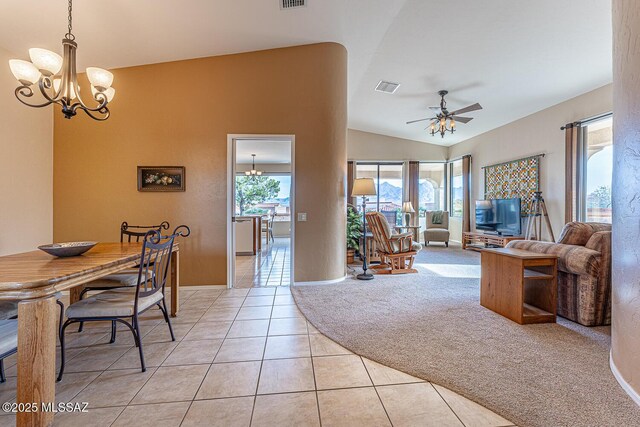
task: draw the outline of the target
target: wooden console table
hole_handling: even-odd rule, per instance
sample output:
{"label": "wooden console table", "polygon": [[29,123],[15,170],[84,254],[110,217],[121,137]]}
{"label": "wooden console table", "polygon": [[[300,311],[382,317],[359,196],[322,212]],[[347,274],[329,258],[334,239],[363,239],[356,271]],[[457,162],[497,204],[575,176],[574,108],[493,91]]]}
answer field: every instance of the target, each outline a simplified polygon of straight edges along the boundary
{"label": "wooden console table", "polygon": [[505,247],[510,241],[517,240],[524,240],[524,236],[505,236],[494,234],[487,234],[480,232],[463,232],[462,243],[462,249],[481,250],[491,246]]}
{"label": "wooden console table", "polygon": [[518,249],[506,248],[481,250],[481,285],[480,304],[489,309],[520,324],[545,323],[552,323],[556,322],[557,298],[557,255],[543,254]]}

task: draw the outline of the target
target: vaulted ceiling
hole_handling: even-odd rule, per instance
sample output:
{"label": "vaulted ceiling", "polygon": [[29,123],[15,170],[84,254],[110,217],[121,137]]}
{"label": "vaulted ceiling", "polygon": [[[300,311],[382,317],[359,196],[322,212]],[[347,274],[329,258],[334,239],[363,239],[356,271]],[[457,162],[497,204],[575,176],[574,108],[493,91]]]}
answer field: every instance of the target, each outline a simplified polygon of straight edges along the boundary
{"label": "vaulted ceiling", "polygon": [[[611,82],[611,0],[481,0],[308,0],[307,7],[281,11],[278,0],[91,0],[74,3],[74,30],[78,43],[79,66],[121,67],[328,41],[343,43],[349,51],[349,126],[355,129],[433,143],[451,145]],[[28,47],[41,47],[61,52],[60,42],[66,30],[67,0],[9,0],[0,2],[0,46],[26,60]],[[406,125],[406,121],[428,116],[427,106],[439,104],[439,89],[449,89],[449,109],[480,102],[485,109],[469,114],[475,120],[460,126],[457,134],[443,139],[427,135],[422,124]],[[402,83],[396,94],[377,93],[373,89],[381,79]],[[190,87],[188,76],[176,76],[176,81]],[[225,82],[194,82],[198,84],[221,84]]]}

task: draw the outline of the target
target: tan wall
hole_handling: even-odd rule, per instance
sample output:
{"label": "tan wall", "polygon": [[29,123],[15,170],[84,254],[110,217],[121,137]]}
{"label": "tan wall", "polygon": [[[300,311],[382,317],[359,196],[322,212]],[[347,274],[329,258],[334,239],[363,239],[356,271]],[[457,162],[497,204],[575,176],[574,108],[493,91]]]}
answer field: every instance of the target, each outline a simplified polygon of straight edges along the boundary
{"label": "tan wall", "polygon": [[53,237],[53,171],[52,146],[53,130],[52,107],[38,109],[25,106],[16,99],[13,93],[18,84],[11,73],[7,61],[18,56],[0,48],[0,231],[0,255],[34,250],[39,245],[51,242]]}
{"label": "tan wall", "polygon": [[[471,203],[484,197],[484,176],[481,167],[541,153],[546,154],[541,163],[541,188],[549,213],[554,233],[558,236],[564,223],[565,135],[560,129],[564,124],[611,111],[613,106],[612,93],[612,85],[608,85],[577,97],[450,147],[449,158],[454,159],[466,154],[472,154],[472,174]],[[461,221],[452,220],[450,224],[453,240],[461,240]],[[472,214],[472,230],[474,226],[474,218]]]}
{"label": "tan wall", "polygon": [[424,161],[433,161],[446,160],[448,151],[447,147],[416,141],[398,138],[382,135],[351,129],[347,131],[347,148],[349,160],[358,160],[381,161],[388,160],[403,161],[407,160]]}
{"label": "tan wall", "polygon": [[[347,52],[340,44],[320,44],[143,66],[114,70],[116,94],[110,119],[100,124],[82,116],[67,121],[55,115],[54,235],[56,240],[89,239],[112,241],[118,238],[119,223],[126,219],[130,224],[170,221],[172,225],[187,223],[194,232],[184,243],[181,267],[182,281],[186,284],[226,284],[227,170],[227,134],[295,134],[296,209],[308,213],[308,221],[296,224],[295,281],[331,280],[344,276],[345,271],[346,91]],[[186,166],[186,193],[141,193],[136,191],[136,165],[168,165]]]}
{"label": "tan wall", "polygon": [[613,222],[613,247],[612,328],[612,346],[611,355],[614,372],[618,372],[618,379],[629,394],[635,397],[636,403],[640,404],[640,288],[638,280],[640,273],[638,262],[640,254],[640,158],[638,154],[640,127],[640,46],[637,41],[640,30],[640,4],[635,0],[619,0],[613,2],[614,64],[614,157],[613,202],[614,215]]}

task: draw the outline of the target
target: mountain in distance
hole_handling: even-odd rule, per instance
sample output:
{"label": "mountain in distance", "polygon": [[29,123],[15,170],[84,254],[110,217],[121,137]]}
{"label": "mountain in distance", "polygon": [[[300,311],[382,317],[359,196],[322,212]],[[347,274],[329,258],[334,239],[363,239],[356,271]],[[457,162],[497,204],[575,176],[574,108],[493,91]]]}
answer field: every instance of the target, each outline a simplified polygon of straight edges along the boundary
{"label": "mountain in distance", "polygon": [[403,199],[403,192],[401,187],[397,187],[385,181],[379,185],[379,189],[378,200],[383,201],[401,202]]}
{"label": "mountain in distance", "polygon": [[[392,201],[398,203],[403,201],[403,193],[402,188],[393,185],[387,182],[382,182],[379,187],[378,199],[382,201]],[[431,183],[423,181],[419,186],[419,191],[420,207],[434,202],[435,197],[433,185]]]}

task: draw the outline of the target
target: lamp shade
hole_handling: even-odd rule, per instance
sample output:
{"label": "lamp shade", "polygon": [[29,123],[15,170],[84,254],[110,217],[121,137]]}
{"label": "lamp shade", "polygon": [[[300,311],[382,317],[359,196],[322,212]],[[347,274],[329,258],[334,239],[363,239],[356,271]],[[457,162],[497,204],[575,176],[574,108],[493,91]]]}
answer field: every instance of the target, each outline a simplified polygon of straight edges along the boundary
{"label": "lamp shade", "polygon": [[41,75],[40,71],[30,62],[22,60],[12,59],[9,62],[11,71],[15,78],[23,84],[26,85],[31,85],[36,83],[40,79]]}
{"label": "lamp shade", "polygon": [[45,75],[55,75],[61,70],[63,63],[63,58],[56,53],[45,49],[37,48],[30,48],[29,53],[30,57],[34,65]]}
{"label": "lamp shade", "polygon": [[88,79],[95,88],[99,91],[103,91],[111,87],[114,78],[112,73],[106,70],[100,68],[94,67],[88,67],[86,70]]}
{"label": "lamp shade", "polygon": [[353,188],[351,196],[353,197],[360,196],[372,196],[378,194],[376,193],[375,184],[373,178],[359,178],[354,180]]}
{"label": "lamp shade", "polygon": [[406,201],[408,202],[404,202],[402,208],[402,212],[409,213],[415,213],[415,211],[410,201]]}

